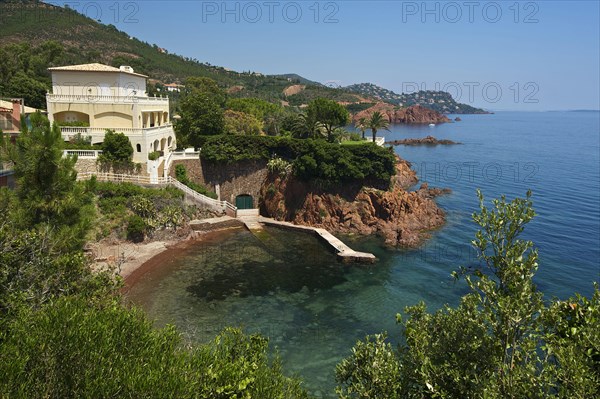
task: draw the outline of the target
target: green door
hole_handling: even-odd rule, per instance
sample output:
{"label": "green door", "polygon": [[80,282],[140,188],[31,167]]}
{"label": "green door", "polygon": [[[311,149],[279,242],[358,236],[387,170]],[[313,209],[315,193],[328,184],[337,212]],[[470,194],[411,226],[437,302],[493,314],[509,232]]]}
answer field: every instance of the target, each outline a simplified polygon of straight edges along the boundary
{"label": "green door", "polygon": [[236,197],[236,207],[239,209],[253,209],[253,200],[251,196],[249,195],[240,195]]}

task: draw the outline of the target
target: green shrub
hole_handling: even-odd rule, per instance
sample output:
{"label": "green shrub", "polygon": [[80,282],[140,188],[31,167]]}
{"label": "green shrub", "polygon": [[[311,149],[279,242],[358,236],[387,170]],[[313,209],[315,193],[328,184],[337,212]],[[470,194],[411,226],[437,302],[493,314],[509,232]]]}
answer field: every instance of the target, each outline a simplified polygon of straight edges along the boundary
{"label": "green shrub", "polygon": [[395,157],[391,148],[383,148],[371,143],[358,146],[342,146],[321,140],[305,139],[296,139],[284,137],[252,136],[215,136],[205,142],[201,156],[203,160],[215,163],[230,163],[248,160],[269,160],[275,156],[292,163],[295,175],[299,178],[306,181],[319,180],[330,184],[353,182],[388,187],[391,176],[395,174]]}
{"label": "green shrub", "polygon": [[99,157],[100,163],[108,164],[114,167],[128,167],[132,166],[133,148],[127,136],[122,133],[117,133],[113,130],[107,130],[101,148],[103,152]]}
{"label": "green shrub", "polygon": [[132,215],[128,218],[127,227],[127,237],[130,241],[138,243],[143,241],[145,237],[148,227],[146,223],[143,218],[137,215]]}
{"label": "green shrub", "polygon": [[227,329],[211,343],[189,349],[182,344],[180,335],[172,326],[157,330],[140,310],[124,308],[117,299],[90,301],[75,296],[68,296],[48,303],[37,310],[27,309],[13,320],[0,348],[0,397],[23,398],[113,398],[230,398],[291,399],[308,397],[297,380],[284,377],[279,360],[270,361],[267,354],[268,340],[256,335],[244,335],[240,330]]}
{"label": "green shrub", "polygon": [[79,142],[65,142],[64,145],[64,149],[67,150],[101,150],[102,148],[101,144],[92,144],[94,145],[84,142],[86,141],[83,141]]}
{"label": "green shrub", "polygon": [[363,141],[361,134],[354,132],[350,132],[348,135],[348,140],[351,141]]}
{"label": "green shrub", "polygon": [[157,151],[154,151],[148,154],[148,160],[149,160],[153,161],[159,159],[160,155],[161,154]]}
{"label": "green shrub", "polygon": [[278,157],[276,157],[269,160],[267,164],[267,167],[270,173],[277,174],[281,176],[285,176],[292,172],[292,165],[288,162]]}
{"label": "green shrub", "polygon": [[64,121],[62,122],[58,122],[58,125],[62,127],[90,127],[89,122],[81,121],[72,121],[66,122],[68,121]]}

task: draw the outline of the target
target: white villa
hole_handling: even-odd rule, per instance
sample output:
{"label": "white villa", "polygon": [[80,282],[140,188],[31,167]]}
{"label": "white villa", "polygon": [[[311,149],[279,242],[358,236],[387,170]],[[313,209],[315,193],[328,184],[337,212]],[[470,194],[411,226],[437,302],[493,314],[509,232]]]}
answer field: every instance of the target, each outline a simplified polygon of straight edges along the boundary
{"label": "white villa", "polygon": [[62,136],[66,141],[80,133],[83,137],[91,137],[92,143],[101,143],[108,128],[125,134],[132,144],[134,151],[133,162],[147,163],[149,153],[156,151],[162,156],[166,156],[176,148],[175,135],[169,113],[169,98],[149,97],[146,92],[146,76],[136,73],[128,65],[118,68],[96,63],[88,64],[48,68],[52,75],[52,93],[47,93],[47,104],[48,116],[51,123],[56,121],[61,127]]}

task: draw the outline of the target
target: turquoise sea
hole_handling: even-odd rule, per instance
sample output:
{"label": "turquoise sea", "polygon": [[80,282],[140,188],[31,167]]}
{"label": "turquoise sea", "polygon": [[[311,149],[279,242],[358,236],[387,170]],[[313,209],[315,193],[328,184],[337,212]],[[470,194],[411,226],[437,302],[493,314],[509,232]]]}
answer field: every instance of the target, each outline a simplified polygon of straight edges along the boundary
{"label": "turquoise sea", "polygon": [[447,224],[432,235],[425,245],[415,250],[390,250],[383,247],[379,239],[342,237],[352,248],[376,253],[380,262],[371,266],[344,266],[313,236],[270,229],[259,239],[246,231],[230,231],[220,241],[204,243],[180,252],[161,268],[147,273],[130,289],[129,298],[143,307],[159,326],[170,322],[178,326],[189,340],[203,342],[210,340],[223,326],[234,325],[269,336],[272,347],[277,349],[287,372],[301,376],[312,393],[321,397],[333,397],[335,365],[348,354],[355,342],[366,335],[387,330],[392,341],[400,339],[394,316],[408,306],[424,300],[432,311],[447,303],[454,305],[465,291],[465,284],[450,279],[450,273],[462,265],[475,265],[477,260],[469,244],[476,230],[470,216],[477,208],[476,188],[480,188],[488,200],[504,195],[511,199],[532,190],[534,206],[538,215],[525,231],[524,238],[534,241],[539,250],[540,264],[535,281],[547,297],[567,298],[576,292],[590,296],[594,281],[600,281],[600,112],[499,112],[492,115],[460,115],[463,121],[434,127],[396,125],[384,133],[387,140],[432,136],[457,141],[462,145],[427,147],[396,147],[397,153],[412,163],[422,182],[452,189],[452,194],[438,198],[438,203],[447,213]]}

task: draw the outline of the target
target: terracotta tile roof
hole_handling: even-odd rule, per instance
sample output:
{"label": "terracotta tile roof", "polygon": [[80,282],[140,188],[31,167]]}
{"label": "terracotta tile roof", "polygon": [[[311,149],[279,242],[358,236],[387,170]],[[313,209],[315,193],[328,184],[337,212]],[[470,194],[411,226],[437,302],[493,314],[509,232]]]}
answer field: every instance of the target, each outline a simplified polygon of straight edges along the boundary
{"label": "terracotta tile roof", "polygon": [[[2,108],[4,112],[12,112],[13,108],[12,102],[5,100],[0,100],[0,108]],[[23,113],[28,114],[34,113],[38,111],[38,109],[26,106],[25,106],[22,111]],[[47,112],[44,110],[40,110],[42,113]]]}
{"label": "terracotta tile roof", "polygon": [[49,71],[74,71],[97,72],[120,72],[137,76],[144,77],[148,76],[140,74],[133,72],[131,72],[114,67],[98,63],[91,63],[89,64],[85,64],[65,66],[48,68]]}

